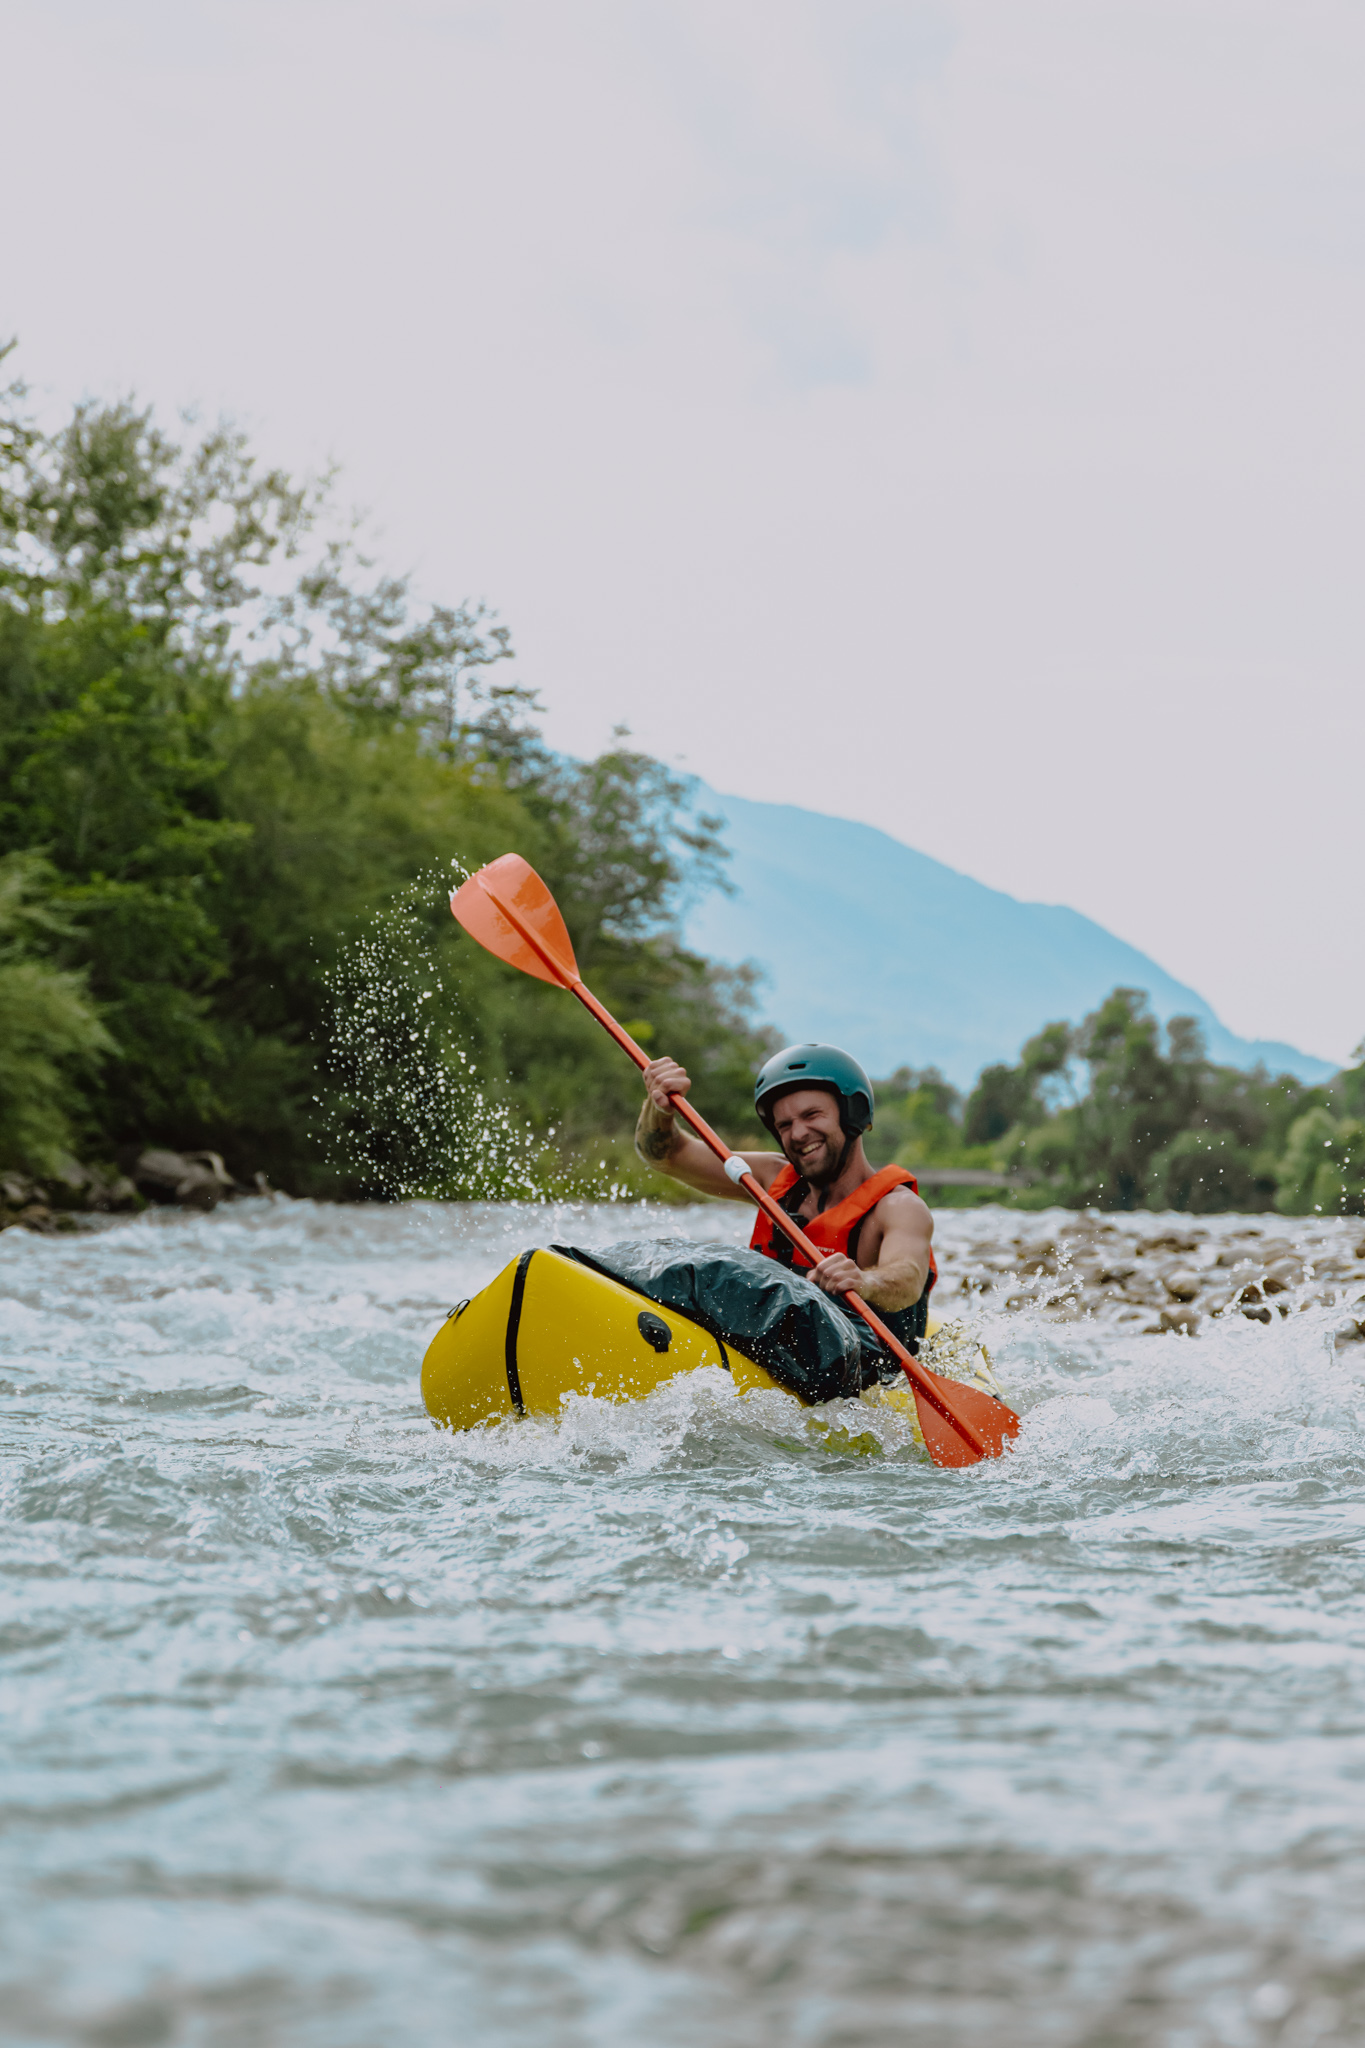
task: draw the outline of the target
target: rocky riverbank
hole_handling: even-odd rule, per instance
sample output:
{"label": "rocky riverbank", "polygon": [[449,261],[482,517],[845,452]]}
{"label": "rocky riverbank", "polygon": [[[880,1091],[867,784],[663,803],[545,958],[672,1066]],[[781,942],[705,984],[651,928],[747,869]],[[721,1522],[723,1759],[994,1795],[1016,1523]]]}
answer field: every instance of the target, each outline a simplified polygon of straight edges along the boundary
{"label": "rocky riverbank", "polygon": [[1359,1218],[1285,1219],[1275,1216],[1218,1216],[1198,1219],[1153,1215],[1100,1215],[1052,1210],[1025,1217],[984,1210],[943,1217],[940,1232],[941,1283],[934,1302],[939,1314],[960,1315],[972,1298],[1010,1309],[1030,1307],[1061,1323],[1086,1318],[1145,1334],[1194,1333],[1214,1317],[1239,1316],[1265,1323],[1314,1307],[1340,1308],[1339,1345],[1365,1339],[1365,1224]]}
{"label": "rocky riverbank", "polygon": [[12,1171],[0,1174],[0,1231],[15,1225],[42,1232],[76,1229],[83,1219],[102,1214],[137,1213],[151,1204],[172,1204],[204,1211],[213,1209],[224,1199],[272,1192],[264,1175],[257,1172],[249,1184],[238,1180],[227,1169],[221,1156],[212,1150],[183,1154],[164,1149],[131,1150],[115,1169],[92,1168],[69,1158],[57,1173],[39,1179]]}
{"label": "rocky riverbank", "polygon": [[[950,1321],[969,1316],[972,1302],[1010,1310],[1029,1308],[1061,1323],[1086,1319],[1139,1334],[1194,1334],[1213,1319],[1236,1315],[1266,1324],[1313,1307],[1338,1309],[1337,1343],[1365,1341],[1365,1222],[1358,1218],[1286,1219],[1269,1215],[1225,1215],[1196,1219],[1170,1215],[1073,1213],[1054,1209],[1030,1215],[988,1208],[940,1212],[937,1237],[940,1279],[934,1298],[935,1312]],[[247,1184],[232,1177],[218,1154],[147,1150],[128,1160],[128,1171],[111,1176],[71,1164],[66,1177],[38,1182],[12,1174],[0,1175],[0,1228],[17,1225],[44,1232],[75,1228],[98,1214],[137,1212],[156,1202],[207,1211],[234,1197],[272,1192],[261,1173]]]}

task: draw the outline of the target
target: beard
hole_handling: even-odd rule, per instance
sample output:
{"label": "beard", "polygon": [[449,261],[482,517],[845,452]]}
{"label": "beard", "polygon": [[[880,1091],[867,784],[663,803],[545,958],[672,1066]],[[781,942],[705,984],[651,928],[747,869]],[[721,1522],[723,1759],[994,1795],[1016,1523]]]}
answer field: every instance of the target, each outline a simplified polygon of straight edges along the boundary
{"label": "beard", "polygon": [[828,1185],[837,1177],[843,1157],[845,1142],[842,1132],[836,1139],[826,1139],[824,1153],[808,1157],[805,1163],[785,1151],[790,1166],[813,1188],[822,1188]]}

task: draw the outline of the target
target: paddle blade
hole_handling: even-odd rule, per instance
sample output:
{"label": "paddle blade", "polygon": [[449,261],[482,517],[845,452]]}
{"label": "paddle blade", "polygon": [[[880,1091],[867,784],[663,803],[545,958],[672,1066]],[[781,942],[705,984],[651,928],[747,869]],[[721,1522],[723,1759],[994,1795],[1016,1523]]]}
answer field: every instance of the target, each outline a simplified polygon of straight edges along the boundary
{"label": "paddle blade", "polygon": [[935,1464],[947,1467],[961,1467],[976,1463],[980,1458],[1001,1456],[1007,1441],[1019,1433],[1020,1419],[1008,1406],[981,1390],[925,1371],[925,1377],[932,1381],[936,1391],[969,1428],[983,1448],[978,1454],[917,1390],[914,1394],[917,1416],[927,1449]]}
{"label": "paddle blade", "polygon": [[559,910],[547,886],[523,858],[511,852],[479,869],[450,899],[452,914],[473,939],[499,958],[522,971],[554,985],[573,987],[580,979],[570,939]]}

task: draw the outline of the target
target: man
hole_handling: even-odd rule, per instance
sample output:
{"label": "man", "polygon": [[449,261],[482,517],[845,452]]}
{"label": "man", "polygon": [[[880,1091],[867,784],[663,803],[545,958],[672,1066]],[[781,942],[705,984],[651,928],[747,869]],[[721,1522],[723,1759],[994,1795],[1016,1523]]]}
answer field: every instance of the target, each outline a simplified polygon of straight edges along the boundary
{"label": "man", "polygon": [[[859,1064],[837,1048],[814,1044],[789,1047],[766,1061],[755,1082],[755,1113],[781,1146],[781,1153],[741,1153],[748,1169],[826,1255],[813,1268],[763,1212],[757,1216],[751,1247],[802,1272],[832,1296],[855,1290],[913,1353],[926,1326],[928,1297],[936,1276],[932,1247],[933,1219],[911,1175],[898,1166],[875,1171],[865,1156],[862,1134],[873,1125],[873,1090]],[[636,1149],[643,1161],[700,1192],[728,1199],[749,1199],[727,1177],[716,1155],[678,1124],[668,1098],[689,1093],[690,1077],[674,1060],[659,1057],[644,1070],[646,1099],[636,1128]]]}

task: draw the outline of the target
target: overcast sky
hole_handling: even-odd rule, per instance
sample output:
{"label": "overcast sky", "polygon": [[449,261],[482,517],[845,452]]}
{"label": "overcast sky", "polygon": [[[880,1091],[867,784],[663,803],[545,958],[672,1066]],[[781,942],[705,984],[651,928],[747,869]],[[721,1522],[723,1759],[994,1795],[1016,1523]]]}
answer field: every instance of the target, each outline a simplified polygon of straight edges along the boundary
{"label": "overcast sky", "polygon": [[1203,991],[1233,1028],[1343,1059],[1365,1031],[1361,840],[1365,623],[1365,8],[1356,0],[897,0],[0,0],[6,82],[0,158],[8,197],[0,323],[51,416],[80,394],[125,392],[237,414],[273,460],[343,463],[346,494],[373,509],[389,565],[414,568],[428,596],[487,598],[513,627],[521,678],[543,691],[558,744],[593,751],[625,720],[642,744],[727,790],[864,819],[1000,889],[1082,909]]}

